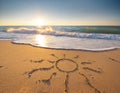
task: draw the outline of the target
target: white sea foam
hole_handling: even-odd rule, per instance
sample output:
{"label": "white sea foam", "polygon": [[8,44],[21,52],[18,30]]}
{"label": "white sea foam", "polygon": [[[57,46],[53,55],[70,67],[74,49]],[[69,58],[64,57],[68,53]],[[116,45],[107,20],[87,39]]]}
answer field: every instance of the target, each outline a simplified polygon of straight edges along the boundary
{"label": "white sea foam", "polygon": [[12,41],[15,43],[19,43],[30,44],[34,46],[48,48],[63,49],[78,49],[83,50],[98,51],[111,50],[113,49],[120,48],[120,41],[110,40],[93,39],[82,38],[78,38],[64,37],[65,36],[59,37],[48,35],[33,35],[35,36],[30,36],[26,38],[24,36],[24,39],[17,39]]}

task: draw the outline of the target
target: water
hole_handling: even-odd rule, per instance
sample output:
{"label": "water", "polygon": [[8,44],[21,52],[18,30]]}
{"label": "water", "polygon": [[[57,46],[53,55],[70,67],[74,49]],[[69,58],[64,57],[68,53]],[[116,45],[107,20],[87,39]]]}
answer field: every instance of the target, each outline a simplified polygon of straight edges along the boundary
{"label": "water", "polygon": [[120,26],[44,26],[40,27],[30,26],[1,26],[0,29],[0,40],[12,40],[13,43],[21,43],[28,44],[39,47],[51,48],[64,49],[76,49],[87,50],[96,51],[109,50],[117,48],[120,48]]}

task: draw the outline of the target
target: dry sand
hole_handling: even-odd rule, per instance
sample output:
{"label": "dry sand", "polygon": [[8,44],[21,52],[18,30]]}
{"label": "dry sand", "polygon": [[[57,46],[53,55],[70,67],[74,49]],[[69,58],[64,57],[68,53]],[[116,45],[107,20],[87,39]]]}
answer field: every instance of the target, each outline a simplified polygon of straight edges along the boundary
{"label": "dry sand", "polygon": [[113,51],[95,52],[86,51],[66,50],[58,50],[39,48],[34,47],[27,45],[21,45],[13,44],[9,41],[0,41],[0,93],[120,93],[120,49],[112,50]]}

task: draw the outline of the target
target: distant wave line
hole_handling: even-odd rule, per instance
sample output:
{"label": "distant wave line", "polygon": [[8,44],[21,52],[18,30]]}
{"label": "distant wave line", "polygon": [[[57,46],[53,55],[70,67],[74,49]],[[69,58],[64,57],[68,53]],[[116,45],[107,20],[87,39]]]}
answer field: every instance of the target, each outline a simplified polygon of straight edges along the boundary
{"label": "distant wave line", "polygon": [[37,34],[46,35],[61,36],[71,37],[78,38],[85,38],[98,39],[113,40],[120,40],[120,34],[104,34],[92,33],[88,33],[74,32],[70,32],[66,31],[68,32],[63,31],[59,31],[55,30],[51,27],[47,27],[37,28],[26,28],[21,27],[19,28],[10,28],[6,29],[6,32],[11,33],[26,34]]}

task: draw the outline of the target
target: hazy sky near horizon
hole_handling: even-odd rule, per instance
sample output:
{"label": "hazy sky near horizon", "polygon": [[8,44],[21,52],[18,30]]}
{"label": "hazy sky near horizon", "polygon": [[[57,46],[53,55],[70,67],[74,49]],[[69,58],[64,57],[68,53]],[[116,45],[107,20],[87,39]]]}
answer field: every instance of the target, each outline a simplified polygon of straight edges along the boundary
{"label": "hazy sky near horizon", "polygon": [[37,20],[41,21],[42,20],[44,25],[120,25],[120,0],[0,0],[0,25],[35,25],[40,23],[38,22],[37,24]]}

